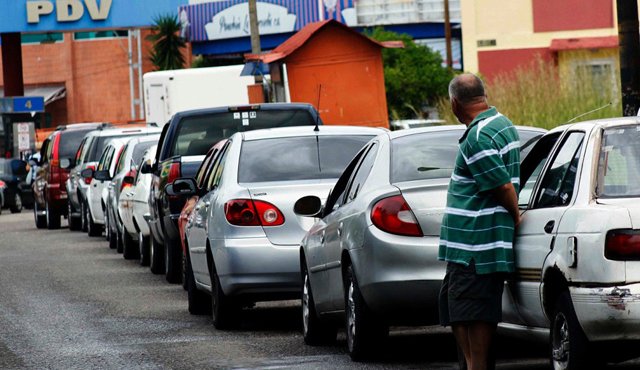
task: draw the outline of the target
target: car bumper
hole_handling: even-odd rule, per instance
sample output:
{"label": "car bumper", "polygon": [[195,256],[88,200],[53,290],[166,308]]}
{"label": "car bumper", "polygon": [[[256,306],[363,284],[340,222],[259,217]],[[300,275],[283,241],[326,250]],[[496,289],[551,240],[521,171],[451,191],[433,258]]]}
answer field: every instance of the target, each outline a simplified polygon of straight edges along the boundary
{"label": "car bumper", "polygon": [[416,237],[398,236],[383,232],[371,225],[365,233],[364,247],[351,251],[352,261],[358,283],[365,301],[370,309],[390,323],[395,324],[410,323],[433,324],[438,322],[438,299],[440,287],[445,274],[446,264],[437,260],[439,237],[434,236]]}
{"label": "car bumper", "polygon": [[570,287],[571,296],[576,314],[589,340],[594,341],[621,340],[640,340],[640,283],[610,287],[587,288],[579,287]]}
{"label": "car bumper", "polygon": [[227,239],[213,241],[214,258],[223,291],[228,295],[262,295],[263,300],[293,298],[299,296],[301,287],[301,279],[299,257],[299,245],[280,246],[271,244],[266,237],[264,238]]}

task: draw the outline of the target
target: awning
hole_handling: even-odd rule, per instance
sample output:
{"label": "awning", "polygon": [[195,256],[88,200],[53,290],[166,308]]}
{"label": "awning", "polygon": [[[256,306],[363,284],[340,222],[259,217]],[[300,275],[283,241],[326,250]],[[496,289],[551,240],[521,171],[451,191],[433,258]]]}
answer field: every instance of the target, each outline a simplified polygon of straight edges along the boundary
{"label": "awning", "polygon": [[553,39],[551,43],[550,50],[555,51],[586,49],[613,48],[618,47],[618,36],[608,36],[606,37],[589,37],[577,38],[557,39]]}
{"label": "awning", "polygon": [[[46,86],[25,86],[24,91],[24,96],[40,96],[44,97],[45,105],[49,104],[66,97],[66,89],[64,85],[48,85]],[[0,86],[0,96],[4,96],[4,89]]]}

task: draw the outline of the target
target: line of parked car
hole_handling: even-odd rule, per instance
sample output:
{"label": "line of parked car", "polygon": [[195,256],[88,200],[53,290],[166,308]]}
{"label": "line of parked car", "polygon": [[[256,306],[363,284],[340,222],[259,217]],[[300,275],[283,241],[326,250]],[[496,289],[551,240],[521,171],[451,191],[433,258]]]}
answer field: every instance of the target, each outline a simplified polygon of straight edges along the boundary
{"label": "line of parked car", "polygon": [[[40,172],[34,184],[36,227],[59,228],[61,215],[68,218],[70,230],[84,230],[91,236],[103,236],[127,259],[136,259],[173,284],[181,282],[187,291],[189,313],[211,315],[216,329],[232,329],[240,323],[242,309],[261,301],[301,298],[304,342],[313,345],[332,343],[341,325],[346,331],[348,352],[354,360],[367,359],[393,326],[437,324],[437,296],[446,265],[437,261],[438,239],[447,190],[464,125],[449,125],[394,131],[377,128],[323,125],[314,107],[306,104],[264,104],[255,106],[214,108],[177,113],[163,128],[115,129],[103,124],[61,128],[46,140],[41,153]],[[505,286],[503,330],[549,336],[551,361],[555,369],[580,369],[595,358],[593,348],[607,347],[607,357],[598,351],[598,360],[619,360],[638,353],[616,344],[640,339],[640,202],[640,118],[590,121],[549,130],[518,126],[522,159],[520,205],[524,215],[514,244],[517,271]],[[74,141],[76,150],[67,150],[68,140]]]}

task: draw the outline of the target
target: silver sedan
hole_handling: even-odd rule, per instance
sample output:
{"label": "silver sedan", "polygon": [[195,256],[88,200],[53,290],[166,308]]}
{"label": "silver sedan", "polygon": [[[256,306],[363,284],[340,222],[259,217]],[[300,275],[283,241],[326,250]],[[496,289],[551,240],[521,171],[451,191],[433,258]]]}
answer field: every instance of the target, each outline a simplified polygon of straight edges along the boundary
{"label": "silver sedan", "polygon": [[[302,299],[304,338],[307,344],[324,344],[335,340],[338,322],[346,322],[347,342],[350,355],[355,361],[366,357],[377,342],[388,333],[389,325],[425,325],[438,323],[437,299],[446,264],[437,261],[441,220],[446,202],[446,194],[458,148],[458,141],[465,130],[465,126],[457,125],[397,131],[381,134],[365,146],[356,156],[339,179],[322,208],[320,197],[311,196],[300,199],[296,204],[296,213],[300,216],[316,216],[321,218],[309,231],[302,241],[300,252],[303,293]],[[519,127],[521,147],[529,146],[545,132],[541,129]]]}
{"label": "silver sedan", "polygon": [[192,306],[211,304],[214,325],[218,328],[227,328],[237,323],[239,308],[257,301],[297,298],[301,294],[301,283],[298,250],[302,237],[315,221],[312,217],[300,217],[294,214],[294,203],[304,195],[311,194],[320,196],[328,192],[351,159],[367,142],[386,130],[366,127],[310,126],[251,131],[234,134],[211,162],[211,169],[203,187],[199,188],[193,179],[177,179],[165,189],[169,195],[199,195],[200,197],[188,219],[185,232],[186,246],[193,276],[193,287],[188,287],[189,299]]}

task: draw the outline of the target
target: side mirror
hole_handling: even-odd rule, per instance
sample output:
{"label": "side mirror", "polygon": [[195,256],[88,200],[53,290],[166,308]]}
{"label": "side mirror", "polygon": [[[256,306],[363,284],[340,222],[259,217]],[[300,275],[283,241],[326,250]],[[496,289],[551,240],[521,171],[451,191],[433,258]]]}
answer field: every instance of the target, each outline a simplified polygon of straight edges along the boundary
{"label": "side mirror", "polygon": [[93,178],[95,170],[91,168],[87,168],[83,170],[82,170],[80,174],[80,176],[86,179],[90,179]]}
{"label": "side mirror", "polygon": [[108,181],[112,179],[108,170],[101,170],[99,171],[95,171],[94,176],[93,176],[96,180],[103,181]]}
{"label": "side mirror", "polygon": [[322,210],[322,202],[319,197],[315,196],[306,196],[299,199],[294,205],[294,213],[300,216],[313,217],[317,217],[321,214]]}
{"label": "side mirror", "polygon": [[148,174],[156,172],[157,166],[155,163],[152,165],[151,166],[148,162],[144,162],[141,167],[140,170],[142,174]]}
{"label": "side mirror", "polygon": [[60,168],[65,169],[69,169],[73,167],[74,163],[73,163],[74,161],[70,158],[64,158],[60,159]]}
{"label": "side mirror", "polygon": [[165,187],[165,191],[167,195],[172,196],[190,196],[198,194],[198,188],[196,183],[193,178],[180,178],[175,180],[170,184]]}

